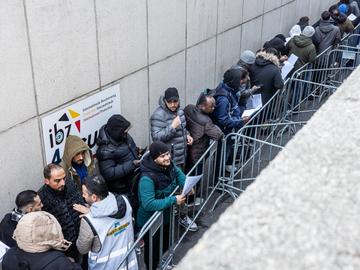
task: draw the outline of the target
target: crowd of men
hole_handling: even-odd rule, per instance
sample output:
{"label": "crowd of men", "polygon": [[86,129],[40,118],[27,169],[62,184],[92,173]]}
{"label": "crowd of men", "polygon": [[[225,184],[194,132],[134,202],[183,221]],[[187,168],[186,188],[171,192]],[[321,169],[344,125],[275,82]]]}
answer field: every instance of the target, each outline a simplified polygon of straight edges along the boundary
{"label": "crowd of men", "polygon": [[[150,120],[152,143],[148,149],[137,146],[129,132],[132,125],[123,115],[112,115],[98,133],[96,159],[88,146],[80,137],[72,135],[67,136],[61,164],[47,164],[43,170],[44,184],[38,191],[26,190],[19,193],[15,200],[16,206],[12,212],[5,215],[0,225],[0,240],[10,248],[3,258],[3,269],[117,269],[129,248],[134,242],[134,236],[146,223],[155,211],[168,211],[172,205],[183,205],[187,198],[183,195],[169,196],[177,186],[184,187],[185,175],[200,158],[209,146],[211,140],[219,140],[225,135],[244,126],[251,118],[242,116],[248,99],[254,93],[261,94],[262,103],[266,104],[278,89],[283,88],[284,82],[281,73],[281,65],[292,53],[298,57],[294,70],[315,60],[316,56],[329,47],[337,44],[344,33],[350,33],[359,20],[359,1],[347,1],[343,0],[322,13],[320,21],[315,24],[315,28],[309,25],[309,17],[304,17],[290,30],[289,37],[278,35],[264,44],[263,48],[254,53],[248,50],[242,53],[239,61],[224,73],[223,79],[215,89],[200,93],[195,105],[190,104],[181,109],[178,89],[169,87],[159,99],[159,105],[153,113]],[[153,241],[152,266],[154,270],[159,263],[159,255],[160,235],[155,235]],[[198,226],[187,216],[180,213],[179,223],[191,231],[198,231]],[[134,250],[126,261],[127,269],[138,269],[138,262]],[[164,218],[163,249],[168,249],[169,219]],[[145,251],[145,264],[149,266],[150,235],[144,237]],[[352,13],[357,17],[353,22],[347,17]],[[232,170],[231,166],[226,166],[226,170]],[[225,156],[230,159],[230,151]]]}

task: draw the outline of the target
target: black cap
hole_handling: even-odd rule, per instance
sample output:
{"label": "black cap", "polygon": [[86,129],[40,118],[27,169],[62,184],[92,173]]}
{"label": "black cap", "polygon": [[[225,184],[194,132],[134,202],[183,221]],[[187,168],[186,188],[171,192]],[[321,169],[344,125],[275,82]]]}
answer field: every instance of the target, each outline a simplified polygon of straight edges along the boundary
{"label": "black cap", "polygon": [[166,90],[164,96],[165,100],[169,102],[172,101],[177,101],[179,100],[179,96],[178,91],[176,88],[172,87],[171,87],[167,89]]}
{"label": "black cap", "polygon": [[158,158],[161,155],[170,151],[168,146],[164,143],[160,141],[156,141],[152,143],[149,148],[151,158],[154,160]]}

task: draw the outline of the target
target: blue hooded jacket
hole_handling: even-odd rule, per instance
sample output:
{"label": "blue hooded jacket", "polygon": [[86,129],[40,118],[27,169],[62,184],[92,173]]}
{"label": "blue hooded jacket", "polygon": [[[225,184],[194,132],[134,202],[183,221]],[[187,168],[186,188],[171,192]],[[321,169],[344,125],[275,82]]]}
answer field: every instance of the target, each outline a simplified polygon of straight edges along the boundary
{"label": "blue hooded jacket", "polygon": [[214,97],[216,101],[216,106],[211,116],[215,124],[218,125],[225,134],[231,133],[233,130],[238,131],[242,126],[243,128],[244,123],[241,116],[245,109],[246,104],[239,104],[238,99],[237,92],[222,81],[217,88],[215,92]]}

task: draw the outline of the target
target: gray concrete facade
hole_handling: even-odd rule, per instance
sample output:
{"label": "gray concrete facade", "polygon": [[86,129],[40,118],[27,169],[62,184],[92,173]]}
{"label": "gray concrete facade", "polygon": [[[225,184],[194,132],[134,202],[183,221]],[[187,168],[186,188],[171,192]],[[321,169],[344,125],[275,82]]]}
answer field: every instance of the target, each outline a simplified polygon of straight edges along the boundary
{"label": "gray concrete facade", "polygon": [[61,107],[97,92],[114,83],[120,83],[121,111],[133,124],[132,134],[138,144],[143,146],[149,144],[149,116],[157,105],[158,96],[169,86],[175,86],[180,90],[182,104],[192,103],[203,88],[216,86],[226,68],[237,61],[241,52],[246,49],[256,50],[267,40],[280,32],[287,33],[300,16],[309,15],[313,23],[322,11],[335,1],[324,0],[129,0],[2,0],[0,8],[0,83],[0,112],[2,116],[0,124],[0,166],[2,173],[2,188],[0,192],[0,215],[13,207],[15,195],[21,190],[28,188],[37,189],[42,183],[42,170],[44,163],[40,118]]}
{"label": "gray concrete facade", "polygon": [[190,250],[176,269],[190,269],[223,270],[227,269],[266,270],[306,270],[310,269],[323,270],[360,269],[360,214],[360,133],[358,117],[360,113],[360,93],[358,89],[360,82],[360,69],[357,69],[349,78],[296,135],[252,184],[202,237],[195,247]]}

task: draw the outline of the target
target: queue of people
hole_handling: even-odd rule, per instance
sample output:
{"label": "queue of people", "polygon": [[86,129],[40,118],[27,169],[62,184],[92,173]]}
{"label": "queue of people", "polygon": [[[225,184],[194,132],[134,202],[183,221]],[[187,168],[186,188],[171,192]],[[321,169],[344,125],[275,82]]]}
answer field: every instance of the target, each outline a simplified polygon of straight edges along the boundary
{"label": "queue of people", "polygon": [[[151,137],[153,141],[148,150],[138,146],[130,134],[132,124],[122,115],[112,115],[100,129],[98,138],[96,156],[82,139],[73,135],[67,137],[61,164],[47,164],[43,171],[44,176],[43,185],[38,191],[26,190],[19,193],[15,200],[16,208],[4,217],[0,224],[0,240],[10,248],[3,258],[3,270],[32,269],[117,269],[139,231],[156,211],[169,211],[172,205],[185,205],[186,196],[179,194],[170,196],[178,185],[181,189],[185,182],[185,175],[200,158],[213,140],[219,141],[223,136],[240,129],[249,121],[250,117],[243,115],[249,97],[255,93],[260,94],[263,104],[267,103],[276,92],[284,87],[284,81],[281,75],[281,65],[292,53],[298,57],[294,70],[314,61],[317,55],[329,47],[337,44],[343,34],[353,31],[357,20],[352,21],[347,17],[351,14],[360,15],[357,1],[342,1],[321,14],[321,19],[315,28],[309,25],[309,17],[302,17],[296,25],[291,28],[288,39],[281,34],[266,42],[257,53],[247,50],[242,53],[239,60],[224,73],[222,80],[215,89],[200,93],[195,105],[189,104],[182,109],[178,89],[170,86],[159,99],[159,105],[150,117]],[[187,216],[179,212],[179,223],[191,231],[197,231],[199,226]],[[127,269],[138,269],[137,255],[133,251],[126,261]],[[169,220],[164,219],[163,250],[168,249]],[[150,246],[149,235],[144,237],[145,249],[145,262],[148,267],[150,263],[149,252]],[[159,250],[161,236],[155,235],[153,239],[153,250]],[[160,254],[154,251],[152,259],[153,269],[159,264]],[[227,147],[226,159],[230,159],[231,149]]]}

